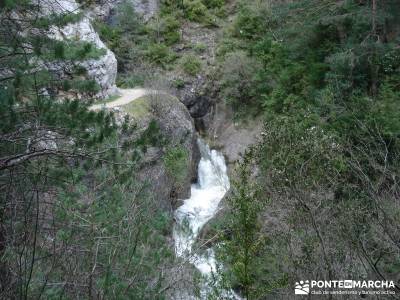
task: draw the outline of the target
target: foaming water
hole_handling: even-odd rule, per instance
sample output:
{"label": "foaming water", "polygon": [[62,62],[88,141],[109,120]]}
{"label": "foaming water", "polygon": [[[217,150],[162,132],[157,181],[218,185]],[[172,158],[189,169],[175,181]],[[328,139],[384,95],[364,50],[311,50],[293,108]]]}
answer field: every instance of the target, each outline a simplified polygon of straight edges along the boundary
{"label": "foaming water", "polygon": [[[216,272],[216,261],[213,249],[210,248],[202,255],[193,252],[193,246],[202,227],[215,215],[218,210],[218,205],[230,187],[229,179],[227,173],[227,169],[223,155],[215,150],[211,150],[202,140],[198,140],[201,156],[198,168],[198,183],[191,185],[191,197],[185,200],[183,205],[178,208],[175,213],[175,218],[177,223],[174,229],[175,250],[178,257],[182,257],[186,259],[198,269],[206,280],[211,278],[212,274]],[[205,283],[201,290],[201,298],[205,299],[210,290]],[[223,296],[233,299],[240,299],[233,291],[226,291]]]}

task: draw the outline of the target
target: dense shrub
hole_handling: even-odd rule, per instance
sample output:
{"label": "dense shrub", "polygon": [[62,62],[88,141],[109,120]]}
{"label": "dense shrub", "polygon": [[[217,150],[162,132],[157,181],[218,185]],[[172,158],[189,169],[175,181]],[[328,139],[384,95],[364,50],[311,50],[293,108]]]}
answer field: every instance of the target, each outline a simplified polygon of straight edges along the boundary
{"label": "dense shrub", "polygon": [[[394,281],[400,268],[397,262],[399,233],[397,229],[399,210],[399,179],[400,127],[400,88],[398,84],[400,72],[396,34],[400,27],[398,16],[400,5],[397,1],[332,1],[303,0],[299,1],[272,1],[270,6],[259,7],[259,2],[242,2],[233,26],[220,50],[223,60],[221,83],[222,95],[243,119],[249,116],[241,112],[244,105],[266,115],[263,138],[254,150],[253,168],[261,171],[254,179],[263,187],[263,203],[268,205],[255,216],[266,243],[262,249],[245,263],[253,265],[253,277],[243,278],[244,272],[232,277],[236,270],[242,270],[243,257],[235,255],[247,248],[240,234],[229,234],[226,250],[220,258],[225,260],[232,285],[247,293],[250,283],[254,299],[265,299],[267,294],[290,299],[294,282],[299,280],[299,273],[305,278],[343,278],[347,277],[388,278]],[[223,231],[231,233],[240,225],[245,227],[247,219],[239,220],[230,214]],[[248,206],[232,202],[235,215],[248,212]],[[380,261],[377,265],[370,264],[364,265],[365,261]],[[231,245],[237,246],[235,253],[228,250]],[[235,187],[240,193],[242,186]],[[386,253],[384,258],[377,253]]]}
{"label": "dense shrub", "polygon": [[172,16],[168,15],[161,18],[158,17],[153,19],[147,24],[146,28],[148,39],[152,40],[155,42],[159,43],[163,42],[168,45],[174,44],[180,40],[180,22]]}
{"label": "dense shrub", "polygon": [[187,173],[188,167],[187,167],[189,160],[188,154],[187,150],[181,147],[175,147],[169,149],[165,154],[163,159],[166,168],[170,175],[175,179],[178,184],[180,184],[184,181],[188,174]]}
{"label": "dense shrub", "polygon": [[165,41],[167,45],[171,45],[176,43],[179,42],[180,38],[180,34],[179,30],[180,26],[180,22],[176,19],[171,16],[168,16],[163,19],[163,29],[162,34]]}
{"label": "dense shrub", "polygon": [[225,0],[202,0],[203,4],[208,8],[220,8],[225,4]]}
{"label": "dense shrub", "polygon": [[234,33],[236,37],[244,38],[249,39],[254,39],[263,35],[266,31],[268,27],[268,23],[270,15],[270,10],[268,5],[261,2],[257,2],[252,4],[248,3],[242,4],[234,23]]}
{"label": "dense shrub", "polygon": [[178,78],[173,81],[173,85],[176,87],[174,88],[181,89],[185,86],[185,81],[183,79],[179,78]]}
{"label": "dense shrub", "polygon": [[203,43],[197,43],[193,48],[195,52],[200,53],[202,53],[206,51],[207,47],[207,45]]}
{"label": "dense shrub", "polygon": [[183,0],[175,1],[169,0],[165,0],[161,2],[161,14],[164,16],[173,16],[177,19],[184,18],[188,20],[204,24],[210,26],[216,26],[216,15],[221,17],[225,16],[225,12],[224,7],[225,0]]}
{"label": "dense shrub", "polygon": [[254,59],[250,57],[243,51],[237,51],[228,54],[226,57],[222,67],[221,74],[222,95],[225,101],[234,108],[237,113],[241,113],[248,112],[248,109],[260,106],[260,97],[257,97],[258,81],[258,73],[260,70],[260,64]]}
{"label": "dense shrub", "polygon": [[123,88],[133,88],[141,86],[143,86],[145,82],[145,78],[142,74],[138,73],[136,74],[119,75],[117,78],[117,86]]}
{"label": "dense shrub", "polygon": [[201,69],[201,62],[196,56],[192,55],[186,55],[182,58],[181,65],[185,73],[186,72],[188,74],[193,76],[199,73]]}
{"label": "dense shrub", "polygon": [[185,14],[185,15],[189,20],[199,22],[203,22],[207,16],[208,12],[207,7],[200,1],[202,0],[184,0],[183,2],[183,6]]}
{"label": "dense shrub", "polygon": [[[179,20],[170,15],[155,18],[147,23],[134,11],[134,7],[128,2],[123,2],[117,6],[115,14],[111,23],[96,22],[95,26],[100,35],[101,39],[107,44],[116,55],[118,62],[118,68],[120,73],[129,73],[131,75],[137,68],[137,64],[142,60],[147,60],[154,64],[158,64],[164,67],[176,59],[176,57],[169,47],[180,40],[180,24]],[[127,85],[132,85],[128,82]]]}
{"label": "dense shrub", "polygon": [[110,26],[102,22],[96,22],[95,21],[94,26],[96,30],[99,34],[102,40],[107,43],[107,45],[111,50],[116,51],[119,46],[120,46],[122,33],[120,28]]}
{"label": "dense shrub", "polygon": [[160,43],[153,43],[148,46],[148,47],[146,51],[146,56],[151,62],[164,66],[169,63],[175,60],[176,58],[175,54],[164,44]]}

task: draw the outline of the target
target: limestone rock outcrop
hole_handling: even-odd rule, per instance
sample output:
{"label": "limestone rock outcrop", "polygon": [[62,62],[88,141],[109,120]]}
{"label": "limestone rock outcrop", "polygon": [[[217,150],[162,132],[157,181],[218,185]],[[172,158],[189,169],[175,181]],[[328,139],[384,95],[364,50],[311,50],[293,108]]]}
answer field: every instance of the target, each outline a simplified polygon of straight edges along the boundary
{"label": "limestone rock outcrop", "polygon": [[[200,157],[197,141],[198,136],[194,124],[193,120],[184,104],[180,102],[177,98],[166,94],[153,94],[131,102],[130,104],[114,109],[117,119],[123,120],[127,113],[138,128],[135,135],[126,137],[131,140],[138,140],[151,122],[155,122],[160,135],[160,139],[165,140],[158,146],[148,147],[143,155],[141,168],[136,174],[140,182],[147,183],[148,190],[151,194],[165,211],[172,213],[175,208],[180,205],[181,200],[185,199],[190,197],[190,191],[191,183],[197,179],[197,169]],[[165,163],[165,158],[167,154],[172,149],[182,149],[186,152],[187,156],[184,173],[186,174],[183,178],[177,179]]]}
{"label": "limestone rock outcrop", "polygon": [[[107,19],[112,16],[115,9],[118,5],[124,2],[124,0],[98,0],[91,8],[89,13],[96,18],[103,19]],[[159,0],[126,0],[127,4],[131,4],[133,7],[136,13],[143,17],[144,20],[147,21],[158,11],[159,5]]]}
{"label": "limestone rock outcrop", "polygon": [[[50,0],[40,0],[38,4],[41,10],[41,14],[47,16],[51,15],[74,14],[83,13],[83,16],[76,22],[72,22],[63,27],[58,27],[54,26],[50,29],[49,34],[50,37],[60,40],[77,40],[94,44],[97,48],[105,50],[105,54],[97,59],[90,59],[79,63],[87,70],[88,78],[96,81],[100,88],[99,92],[95,96],[95,98],[104,98],[116,93],[117,89],[115,83],[117,72],[117,61],[114,54],[106,46],[100,39],[98,35],[92,26],[90,18],[81,11],[78,4],[75,0],[60,0],[56,1]],[[53,66],[54,69],[63,69],[59,66]]]}
{"label": "limestone rock outcrop", "polygon": [[196,180],[198,163],[200,159],[200,154],[197,143],[197,133],[196,133],[193,120],[186,108],[179,100],[173,97],[162,97],[154,107],[153,112],[153,116],[159,125],[162,135],[166,137],[170,148],[179,147],[186,150],[188,154],[187,175],[182,182],[177,182],[171,175],[167,169],[163,160],[156,160],[153,164],[149,164],[143,169],[142,178],[146,178],[151,182],[158,182],[152,186],[154,196],[167,200],[167,205],[174,209],[179,205],[180,200],[185,199],[190,197],[190,188],[192,181]]}

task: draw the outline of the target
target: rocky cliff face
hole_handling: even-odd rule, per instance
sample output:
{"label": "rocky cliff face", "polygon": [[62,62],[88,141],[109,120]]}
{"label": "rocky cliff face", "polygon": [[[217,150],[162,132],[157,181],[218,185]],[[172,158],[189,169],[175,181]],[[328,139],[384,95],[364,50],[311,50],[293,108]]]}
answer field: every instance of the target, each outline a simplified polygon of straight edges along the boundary
{"label": "rocky cliff face", "polygon": [[[94,44],[98,49],[105,49],[105,54],[97,59],[91,59],[79,63],[87,70],[88,78],[94,79],[101,89],[95,96],[95,98],[104,98],[116,93],[117,89],[115,83],[117,72],[117,61],[114,55],[105,45],[101,40],[91,24],[90,18],[87,15],[83,14],[79,21],[68,24],[63,27],[53,27],[50,29],[49,36],[59,40],[77,40]],[[75,0],[60,0],[56,1],[50,0],[45,1],[39,1],[37,2],[41,9],[41,13],[44,15],[76,14],[81,13],[79,6]],[[60,66],[50,66],[56,69],[64,69]]]}
{"label": "rocky cliff face", "polygon": [[[159,5],[159,0],[125,0],[128,3],[132,4],[136,12],[143,17],[146,22],[158,11]],[[124,0],[97,0],[95,5],[91,8],[90,13],[95,17],[101,19],[106,19],[113,14],[113,10],[114,10],[116,6],[124,2]]]}
{"label": "rocky cliff face", "polygon": [[[191,183],[196,180],[197,174],[197,168],[200,158],[200,154],[197,143],[197,133],[195,129],[193,120],[190,115],[186,107],[176,98],[172,96],[164,94],[153,94],[133,101],[129,104],[116,109],[118,118],[122,120],[127,114],[137,126],[138,130],[135,136],[127,137],[130,139],[138,139],[145,131],[150,126],[151,122],[155,122],[160,134],[159,139],[164,141],[159,145],[147,148],[143,156],[141,168],[136,175],[140,181],[146,184],[149,192],[157,201],[164,210],[172,214],[173,210],[179,205],[181,200],[190,197],[190,191]],[[185,176],[178,179],[168,166],[165,159],[171,149],[183,149],[187,155],[183,172]]]}
{"label": "rocky cliff face", "polygon": [[209,136],[214,146],[222,151],[229,165],[232,166],[242,158],[248,148],[255,144],[259,141],[263,127],[263,118],[261,117],[254,118],[245,122],[241,121],[235,121],[232,109],[223,103],[218,103],[213,107],[213,111],[209,116],[208,136]]}
{"label": "rocky cliff face", "polygon": [[151,18],[155,13],[158,9],[158,0],[145,0],[147,1],[139,0],[130,0],[135,8],[135,11],[142,15],[143,15],[144,19],[147,20]]}
{"label": "rocky cliff face", "polygon": [[178,181],[167,167],[163,158],[154,160],[143,169],[141,174],[141,178],[152,183],[151,187],[154,196],[159,198],[161,203],[164,202],[169,210],[174,209],[180,204],[180,200],[190,197],[190,188],[192,181],[196,180],[197,172],[197,166],[200,159],[200,155],[197,144],[197,135],[192,118],[184,105],[175,97],[165,96],[159,96],[155,99],[150,99],[152,113],[149,119],[153,119],[158,123],[162,135],[166,138],[167,144],[164,149],[160,149],[164,156],[169,149],[173,149],[179,147],[187,151],[188,157],[186,175],[182,181]]}

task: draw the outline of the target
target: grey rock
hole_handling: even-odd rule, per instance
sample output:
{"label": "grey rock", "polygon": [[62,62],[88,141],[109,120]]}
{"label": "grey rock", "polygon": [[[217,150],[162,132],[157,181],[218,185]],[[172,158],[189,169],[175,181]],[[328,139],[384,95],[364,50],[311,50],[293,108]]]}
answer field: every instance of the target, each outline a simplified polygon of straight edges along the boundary
{"label": "grey rock", "polygon": [[209,120],[208,134],[214,145],[222,151],[227,160],[227,164],[233,164],[240,160],[245,151],[252,145],[256,144],[260,138],[263,127],[263,122],[261,117],[252,120],[248,120],[247,123],[236,123],[234,120],[232,109],[221,103],[216,105]]}
{"label": "grey rock", "polygon": [[[59,27],[53,26],[48,33],[49,37],[59,40],[65,41],[72,40],[76,40],[93,43],[98,49],[105,49],[105,54],[98,59],[93,59],[80,62],[80,63],[87,71],[89,79],[94,79],[100,87],[100,91],[93,97],[98,98],[103,98],[115,94],[117,91],[115,83],[117,72],[117,61],[114,54],[109,50],[101,40],[91,24],[89,16],[85,15],[77,23],[70,23],[63,27]],[[65,0],[49,1],[38,1],[42,15],[49,15],[54,14],[58,15],[67,13],[76,14],[80,12],[79,6],[75,0]],[[56,63],[46,64],[49,69],[64,71],[71,67],[62,62],[54,62]]]}
{"label": "grey rock", "polygon": [[[101,0],[96,2],[96,4],[91,8],[89,12],[91,16],[97,18],[105,20],[109,18],[113,14],[113,10],[120,4],[124,2],[124,0]],[[131,3],[136,12],[143,17],[144,20],[147,21],[156,14],[159,8],[159,0],[125,0],[129,3]]]}
{"label": "grey rock", "polygon": [[135,11],[141,15],[142,15],[145,20],[149,20],[158,10],[159,5],[158,0],[129,0],[133,5],[135,9]]}
{"label": "grey rock", "polygon": [[[190,198],[190,191],[191,183],[197,179],[197,166],[200,159],[200,155],[197,143],[197,133],[195,129],[193,120],[190,115],[187,109],[177,98],[163,94],[155,94],[148,97],[146,101],[150,101],[151,113],[140,120],[135,120],[142,132],[149,125],[152,120],[156,121],[159,127],[161,135],[167,140],[167,144],[162,147],[152,147],[147,150],[143,157],[143,164],[137,175],[138,179],[144,183],[147,183],[147,187],[150,193],[164,210],[172,214],[174,209],[180,204],[182,199]],[[183,148],[187,151],[189,159],[187,168],[188,176],[181,182],[177,182],[173,175],[169,173],[164,163],[163,157],[167,149],[179,146]],[[121,111],[116,112],[117,116],[124,114],[122,106]],[[128,137],[135,139],[140,135],[140,131],[136,137]]]}
{"label": "grey rock", "polygon": [[179,145],[188,151],[189,157],[189,175],[181,186],[174,186],[170,193],[170,198],[177,200],[178,199],[184,199],[190,197],[190,184],[196,179],[197,173],[197,166],[200,159],[200,155],[197,144],[197,133],[196,133],[193,120],[185,106],[176,98],[168,96],[155,96],[159,99],[152,99],[153,114],[155,115],[160,127],[161,131],[168,139],[170,146],[174,147]]}
{"label": "grey rock", "polygon": [[184,88],[177,91],[178,97],[182,102],[188,109],[190,113],[193,118],[201,118],[207,115],[210,111],[213,102],[207,91],[205,91],[206,79],[200,76],[192,80],[189,84],[186,84]]}
{"label": "grey rock", "polygon": [[201,118],[205,116],[210,110],[211,105],[211,101],[209,97],[204,95],[189,94],[187,97],[183,99],[184,103],[188,109],[190,113],[193,118]]}

